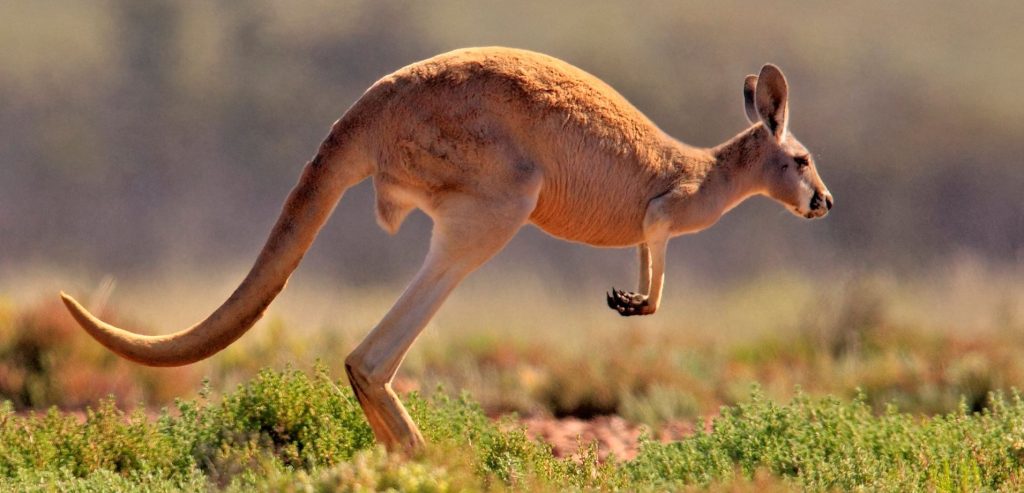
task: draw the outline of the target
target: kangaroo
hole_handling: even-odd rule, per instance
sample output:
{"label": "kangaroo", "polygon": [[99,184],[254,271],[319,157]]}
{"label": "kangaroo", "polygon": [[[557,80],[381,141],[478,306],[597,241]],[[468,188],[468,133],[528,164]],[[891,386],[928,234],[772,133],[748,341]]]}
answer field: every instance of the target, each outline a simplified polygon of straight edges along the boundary
{"label": "kangaroo", "polygon": [[423,210],[434,222],[429,249],[421,269],[382,320],[344,361],[348,378],[377,440],[393,450],[415,451],[425,442],[390,385],[413,341],[459,282],[502,249],[523,225],[532,223],[553,236],[600,247],[638,246],[640,266],[638,291],[610,290],[606,304],[622,316],[654,314],[661,301],[668,239],[710,227],[726,212],[751,195],[768,195],[802,218],[823,217],[834,204],[807,149],[788,131],[788,84],[780,69],[770,63],[743,81],[745,112],[751,125],[727,142],[712,148],[691,147],[667,135],[608,85],[564,61],[529,51],[493,47],[455,50],[405,67],[377,81],[336,121],[314,157],[307,163],[255,263],[234,293],[206,319],[190,328],[169,335],[144,336],[104,323],[64,292],[60,295],[73,317],[97,341],[124,358],[152,366],[182,366],[207,358],[235,341],[257,321],[287,281],[345,191],[371,175],[376,193],[376,218],[381,227],[394,234],[413,207]]}

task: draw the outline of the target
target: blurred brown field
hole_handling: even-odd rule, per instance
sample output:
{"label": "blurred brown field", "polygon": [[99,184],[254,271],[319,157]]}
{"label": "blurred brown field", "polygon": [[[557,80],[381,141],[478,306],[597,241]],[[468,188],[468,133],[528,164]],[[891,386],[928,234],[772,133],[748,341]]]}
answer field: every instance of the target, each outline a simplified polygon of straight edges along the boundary
{"label": "blurred brown field", "polygon": [[539,50],[565,59],[607,80],[667,132],[691,144],[712,146],[742,129],[741,79],[768,61],[783,66],[792,87],[792,128],[812,151],[837,204],[825,221],[802,222],[766,199],[752,199],[704,234],[676,239],[670,250],[665,307],[653,318],[621,319],[602,305],[605,289],[634,282],[634,252],[564,244],[530,228],[457,291],[415,347],[399,376],[403,390],[466,389],[491,412],[588,416],[613,413],[653,425],[703,415],[746,395],[754,382],[778,398],[803,390],[849,396],[861,387],[879,409],[891,401],[910,411],[932,413],[965,405],[983,409],[988,390],[1024,385],[1024,166],[1024,101],[1017,87],[1024,78],[1020,2],[714,3],[509,2],[468,9],[458,2],[272,2],[226,3],[112,0],[93,3],[49,0],[0,4],[0,255],[0,396],[20,407],[81,407],[113,392],[122,404],[156,406],[195,391],[205,375],[215,388],[228,388],[265,366],[308,366],[320,357],[340,376],[340,361],[394,300],[424,254],[430,222],[416,214],[396,237],[386,236],[373,221],[371,187],[365,182],[347,196],[281,297],[251,334],[208,362],[178,370],[148,370],[113,358],[76,328],[55,300],[58,289],[70,290],[133,328],[159,333],[192,324],[225,299],[255,256],[289,188],[331,124],[376,78],[410,62],[457,47],[496,44]]}
{"label": "blurred brown field", "polygon": [[[1024,381],[1024,309],[1019,272],[999,272],[965,258],[948,273],[909,283],[886,274],[850,275],[822,289],[816,280],[778,273],[712,289],[680,280],[666,310],[657,316],[624,321],[605,307],[599,295],[549,287],[535,278],[474,278],[451,299],[415,346],[395,383],[399,391],[468,391],[492,416],[514,411],[522,416],[591,418],[612,413],[656,428],[690,422],[716,413],[719,406],[743,401],[757,384],[772,398],[787,399],[797,391],[852,397],[862,391],[879,412],[892,403],[907,411],[928,414],[953,411],[962,405],[975,410],[985,409],[989,391],[1020,387]],[[112,393],[123,406],[159,407],[178,397],[192,397],[206,378],[215,391],[231,389],[265,367],[309,367],[322,360],[335,375],[343,375],[343,359],[386,309],[399,287],[371,290],[325,288],[326,284],[310,280],[293,286],[252,331],[228,349],[203,363],[180,369],[148,369],[119,360],[80,331],[55,299],[27,305],[5,303],[0,318],[0,393],[20,408],[59,407],[76,410]],[[154,327],[137,320],[173,320],[208,310],[216,301],[198,281],[193,291],[175,286],[163,291],[174,300],[173,308],[140,302],[146,293],[163,290],[164,285],[131,286],[122,297],[138,316],[120,317],[108,309],[102,310],[116,321],[152,332]],[[787,292],[787,302],[779,303],[778,292]]]}

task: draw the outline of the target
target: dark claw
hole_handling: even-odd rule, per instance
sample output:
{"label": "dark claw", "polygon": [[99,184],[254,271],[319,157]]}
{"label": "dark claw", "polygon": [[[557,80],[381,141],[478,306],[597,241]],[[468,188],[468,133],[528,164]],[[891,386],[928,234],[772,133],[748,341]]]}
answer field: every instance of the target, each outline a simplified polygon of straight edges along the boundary
{"label": "dark claw", "polygon": [[645,296],[623,290],[612,288],[610,292],[606,292],[608,306],[623,316],[640,315],[647,314],[642,311],[648,306],[648,300]]}

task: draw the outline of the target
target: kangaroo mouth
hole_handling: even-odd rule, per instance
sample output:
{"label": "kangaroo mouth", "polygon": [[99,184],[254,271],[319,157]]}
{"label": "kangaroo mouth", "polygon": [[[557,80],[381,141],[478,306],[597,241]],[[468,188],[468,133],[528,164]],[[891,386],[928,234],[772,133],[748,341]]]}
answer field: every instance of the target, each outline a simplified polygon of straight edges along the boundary
{"label": "kangaroo mouth", "polygon": [[807,219],[816,219],[824,217],[828,212],[826,209],[822,208],[820,209],[816,209],[801,213],[797,210],[797,214]]}
{"label": "kangaroo mouth", "polygon": [[824,216],[829,212],[823,208],[815,209],[803,210],[800,208],[795,206],[791,206],[787,209],[792,213],[798,217],[806,219],[817,219]]}

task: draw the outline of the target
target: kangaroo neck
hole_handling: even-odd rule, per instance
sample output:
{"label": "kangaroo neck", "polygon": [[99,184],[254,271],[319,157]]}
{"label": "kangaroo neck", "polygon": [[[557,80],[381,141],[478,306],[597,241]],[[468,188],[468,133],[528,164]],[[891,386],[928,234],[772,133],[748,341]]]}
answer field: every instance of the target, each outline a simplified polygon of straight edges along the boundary
{"label": "kangaroo neck", "polygon": [[701,152],[703,159],[680,167],[682,171],[675,190],[681,198],[672,229],[679,234],[699,231],[713,225],[723,215],[745,199],[762,191],[760,185],[759,148],[757,144],[759,125],[754,125],[723,144]]}
{"label": "kangaroo neck", "polygon": [[763,192],[762,161],[764,135],[766,131],[762,124],[758,123],[741,132],[731,139],[709,151],[713,159],[703,185],[716,193],[723,205],[722,213],[726,212],[750,196]]}

